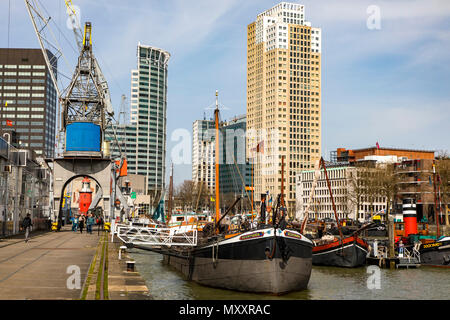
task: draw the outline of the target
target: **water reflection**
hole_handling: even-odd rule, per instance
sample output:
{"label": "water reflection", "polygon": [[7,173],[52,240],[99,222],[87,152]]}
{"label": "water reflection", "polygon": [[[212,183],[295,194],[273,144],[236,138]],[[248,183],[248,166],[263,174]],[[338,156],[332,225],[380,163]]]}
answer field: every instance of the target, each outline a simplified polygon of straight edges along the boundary
{"label": "water reflection", "polygon": [[170,266],[164,265],[162,255],[148,251],[137,249],[130,249],[130,254],[136,262],[136,267],[145,280],[152,296],[158,300],[260,300],[283,299],[308,300],[331,299],[336,300],[409,299],[418,300],[449,299],[450,285],[450,269],[435,268],[423,266],[416,269],[406,269],[398,270],[380,269],[380,289],[369,289],[367,283],[368,278],[372,274],[367,272],[367,267],[356,268],[352,269],[314,266],[312,271],[308,289],[279,296],[260,294],[245,293],[202,286],[190,281],[186,281],[180,273]]}

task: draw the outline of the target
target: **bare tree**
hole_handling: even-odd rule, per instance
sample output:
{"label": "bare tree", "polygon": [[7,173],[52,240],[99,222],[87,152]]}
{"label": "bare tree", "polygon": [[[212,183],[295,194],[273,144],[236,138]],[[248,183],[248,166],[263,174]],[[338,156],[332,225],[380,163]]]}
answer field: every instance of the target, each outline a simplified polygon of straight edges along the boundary
{"label": "bare tree", "polygon": [[444,207],[445,217],[445,225],[449,225],[448,209],[448,204],[450,200],[450,154],[446,151],[439,151],[438,154],[436,164],[436,170],[439,176],[439,182],[440,194],[442,202]]}
{"label": "bare tree", "polygon": [[347,198],[350,203],[355,207],[356,207],[356,213],[355,220],[359,220],[359,212],[361,205],[363,195],[363,191],[364,189],[362,185],[361,176],[360,172],[355,168],[354,167],[354,171],[352,167],[352,170],[349,170],[348,181],[348,188],[349,190],[347,194]]}
{"label": "bare tree", "polygon": [[195,186],[192,180],[185,180],[182,184],[177,187],[175,193],[175,197],[177,205],[183,208],[183,210],[187,210],[192,209],[193,202],[194,198],[194,190]]}
{"label": "bare tree", "polygon": [[396,173],[394,164],[387,164],[382,167],[378,167],[375,172],[379,194],[381,196],[385,199],[386,207],[386,217],[388,223],[389,221],[389,215],[388,217],[390,207],[392,203],[393,203],[398,191],[398,187],[399,177]]}

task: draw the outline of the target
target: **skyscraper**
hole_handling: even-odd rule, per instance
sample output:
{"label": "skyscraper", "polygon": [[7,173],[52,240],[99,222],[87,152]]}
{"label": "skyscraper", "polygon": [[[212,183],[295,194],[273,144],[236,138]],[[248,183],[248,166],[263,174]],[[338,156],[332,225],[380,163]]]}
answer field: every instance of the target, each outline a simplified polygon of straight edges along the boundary
{"label": "skyscraper", "polygon": [[220,172],[219,177],[220,189],[222,194],[229,194],[243,196],[247,193],[245,189],[246,186],[251,186],[251,167],[245,157],[246,137],[246,115],[242,115],[221,123],[220,134],[219,168]]}
{"label": "skyscraper", "polygon": [[[6,49],[0,49],[0,91],[1,133],[15,131],[22,147],[34,150],[38,156],[54,158],[55,148],[57,94],[50,76],[42,51],[38,49]],[[52,53],[47,50],[47,54],[54,63],[53,67],[56,75],[56,59],[52,59]]]}
{"label": "skyscraper", "polygon": [[[123,124],[115,126],[117,138],[121,142],[121,151],[127,155],[129,173],[146,176],[148,183],[148,192],[157,193],[164,189],[165,185],[166,137],[167,82],[168,66],[170,54],[164,50],[145,45],[139,43],[137,49],[137,69],[131,71],[131,104],[130,125]],[[111,153],[113,157],[119,156],[117,147],[113,143]],[[113,138],[113,129],[108,127],[109,141]]]}
{"label": "skyscraper", "polygon": [[213,193],[215,186],[215,125],[214,120],[196,120],[193,124],[193,134],[192,157],[192,179],[195,184],[202,182],[209,191]]}
{"label": "skyscraper", "polygon": [[296,172],[314,167],[314,161],[320,159],[321,151],[321,30],[305,20],[305,6],[298,4],[282,2],[272,8],[261,13],[257,17],[247,28],[247,131],[249,132],[247,140],[247,156],[254,161],[255,200],[258,202],[260,194],[269,191],[273,196],[281,193],[281,161],[283,156],[285,161],[284,178],[284,194],[289,213],[293,214],[295,210],[295,186]]}
{"label": "skyscraper", "polygon": [[[251,185],[251,180],[250,165],[245,158],[246,119],[245,114],[220,123],[219,140],[219,172],[220,194],[230,194],[242,196],[246,194],[245,187]],[[194,183],[203,182],[210,192],[213,193],[215,189],[215,166],[216,162],[215,157],[215,120],[194,120],[193,127],[192,168],[192,178]]]}

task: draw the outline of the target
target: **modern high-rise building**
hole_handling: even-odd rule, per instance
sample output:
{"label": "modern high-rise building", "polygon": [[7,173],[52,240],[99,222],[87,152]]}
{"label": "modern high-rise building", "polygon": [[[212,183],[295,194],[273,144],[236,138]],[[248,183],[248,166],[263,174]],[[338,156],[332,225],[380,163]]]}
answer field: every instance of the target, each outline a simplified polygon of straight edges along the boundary
{"label": "modern high-rise building", "polygon": [[257,17],[247,28],[247,124],[248,138],[247,157],[253,159],[254,165],[255,202],[258,203],[260,194],[268,191],[275,196],[281,193],[281,163],[284,156],[284,191],[285,199],[290,215],[295,212],[296,172],[313,168],[316,160],[320,159],[321,153],[321,29],[313,27],[306,21],[304,5],[282,2],[272,8],[261,13]]}
{"label": "modern high-rise building", "polygon": [[214,120],[196,120],[193,124],[193,133],[192,156],[192,181],[196,184],[202,182],[206,188],[207,187],[210,192],[213,192],[215,187],[215,124]]}
{"label": "modern high-rise building", "polygon": [[[55,152],[57,93],[54,86],[41,49],[13,49],[5,48],[0,50],[0,109],[1,133],[15,131],[20,147],[34,150],[38,156],[52,158]],[[53,68],[56,75],[57,65],[52,53],[46,50],[50,61],[54,61]]]}
{"label": "modern high-rise building", "polygon": [[219,154],[220,158],[219,165],[219,178],[220,190],[222,194],[245,196],[246,194],[245,186],[251,186],[251,165],[246,158],[245,154],[246,142],[246,115],[241,115],[222,123],[220,130],[220,141]]}
{"label": "modern high-rise building", "polygon": [[[219,140],[219,176],[220,192],[223,196],[228,194],[243,196],[246,194],[245,187],[251,185],[251,165],[247,160],[245,155],[246,141],[246,117],[243,115],[220,123]],[[192,178],[194,183],[203,182],[210,192],[214,194],[215,186],[215,166],[216,162],[215,157],[215,124],[214,120],[196,120],[193,124],[192,170]]]}
{"label": "modern high-rise building", "polygon": [[[121,151],[127,155],[128,165],[128,173],[146,176],[148,183],[148,193],[161,192],[165,187],[166,136],[167,83],[169,53],[164,50],[145,45],[139,43],[137,49],[137,69],[131,71],[131,105],[130,124],[122,124],[115,127],[117,140],[121,141]],[[113,142],[111,151],[112,157],[117,157],[119,153],[117,147]],[[114,138],[112,126],[106,130],[110,141]]]}

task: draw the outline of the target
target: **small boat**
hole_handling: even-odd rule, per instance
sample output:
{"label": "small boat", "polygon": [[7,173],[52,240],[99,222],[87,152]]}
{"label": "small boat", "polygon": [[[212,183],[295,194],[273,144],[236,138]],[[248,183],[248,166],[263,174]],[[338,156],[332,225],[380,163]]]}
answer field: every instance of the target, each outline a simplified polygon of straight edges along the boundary
{"label": "small boat", "polygon": [[185,233],[191,231],[195,229],[199,231],[202,231],[205,225],[212,222],[212,218],[205,213],[185,212],[187,213],[172,214],[169,221],[168,220],[167,226],[172,229],[176,233]]}
{"label": "small boat", "polygon": [[450,237],[447,236],[433,242],[424,244],[422,243],[419,249],[420,255],[421,264],[425,265],[442,266],[446,266],[450,267]]}
{"label": "small boat", "polygon": [[356,267],[364,265],[366,262],[366,258],[368,250],[368,244],[356,235],[345,237],[341,242],[340,238],[332,236],[325,236],[318,240],[314,240],[315,245],[313,248],[313,265],[319,265],[343,267]]}

